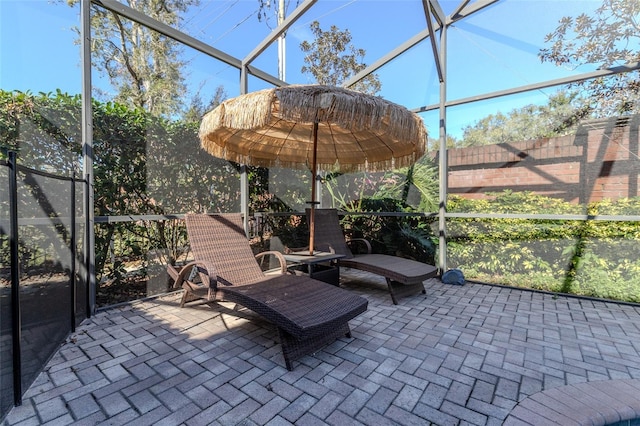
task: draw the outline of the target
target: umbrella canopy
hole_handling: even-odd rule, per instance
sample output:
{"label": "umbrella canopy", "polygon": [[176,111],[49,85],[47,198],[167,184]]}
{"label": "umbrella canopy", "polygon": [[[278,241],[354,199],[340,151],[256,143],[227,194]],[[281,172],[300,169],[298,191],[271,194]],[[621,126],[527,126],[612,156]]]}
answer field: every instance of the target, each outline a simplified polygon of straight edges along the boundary
{"label": "umbrella canopy", "polygon": [[[321,85],[293,85],[284,87],[263,90],[244,95],[225,101],[204,116],[200,128],[200,137],[203,148],[214,156],[243,164],[266,167],[311,168],[313,183],[318,170],[349,172],[389,170],[410,165],[423,155],[426,149],[427,133],[421,118],[404,107],[377,97],[343,88]],[[315,185],[312,184],[312,213],[315,203]],[[311,237],[313,238],[313,219],[310,224]],[[313,239],[309,248],[313,250]]]}

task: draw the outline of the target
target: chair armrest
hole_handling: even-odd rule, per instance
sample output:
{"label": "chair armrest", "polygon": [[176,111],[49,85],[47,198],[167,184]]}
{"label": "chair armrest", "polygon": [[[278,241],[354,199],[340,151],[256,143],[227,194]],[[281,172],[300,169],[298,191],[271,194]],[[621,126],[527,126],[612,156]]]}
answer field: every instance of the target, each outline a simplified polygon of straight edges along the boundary
{"label": "chair armrest", "polygon": [[[183,288],[186,286],[193,290],[197,289],[202,287],[192,281],[196,273],[199,277],[203,286],[215,289],[217,281],[210,276],[209,271],[214,269],[201,262],[193,261],[183,266],[179,271],[172,265],[167,265],[167,272],[174,281],[172,288],[177,289]],[[194,271],[192,270],[198,268]]]}
{"label": "chair armrest", "polygon": [[280,270],[283,275],[287,272],[287,266],[286,261],[284,257],[281,252],[275,251],[265,251],[255,255],[256,260],[258,260],[266,256],[270,255],[275,256],[278,260],[280,264]]}
{"label": "chair armrest", "polygon": [[366,250],[366,254],[371,254],[372,252],[372,248],[370,243],[368,240],[361,238],[355,238],[347,241],[347,245],[351,246],[356,244],[353,243],[358,243],[365,246],[367,251]]}
{"label": "chair armrest", "polygon": [[[180,308],[184,307],[186,303],[195,301],[201,299],[205,299],[205,303],[216,300],[217,290],[217,282],[214,269],[203,262],[190,262],[179,270],[172,265],[167,265],[167,273],[174,279],[173,288],[178,289],[182,288],[184,290],[182,298],[180,302]],[[199,278],[200,282],[196,282],[195,277]]]}

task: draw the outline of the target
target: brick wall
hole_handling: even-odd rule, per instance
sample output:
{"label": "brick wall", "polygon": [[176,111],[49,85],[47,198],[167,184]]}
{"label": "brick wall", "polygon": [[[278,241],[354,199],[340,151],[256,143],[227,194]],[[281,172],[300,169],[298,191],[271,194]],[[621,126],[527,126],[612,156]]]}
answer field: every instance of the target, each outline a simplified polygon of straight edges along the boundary
{"label": "brick wall", "polygon": [[640,157],[638,130],[640,126],[640,116],[585,121],[574,135],[520,142],[448,150],[449,171],[448,176],[449,193],[461,195],[470,198],[486,198],[488,192],[500,192],[506,189],[517,191],[530,191],[540,194],[581,203],[596,201],[606,198],[614,199],[639,195]]}

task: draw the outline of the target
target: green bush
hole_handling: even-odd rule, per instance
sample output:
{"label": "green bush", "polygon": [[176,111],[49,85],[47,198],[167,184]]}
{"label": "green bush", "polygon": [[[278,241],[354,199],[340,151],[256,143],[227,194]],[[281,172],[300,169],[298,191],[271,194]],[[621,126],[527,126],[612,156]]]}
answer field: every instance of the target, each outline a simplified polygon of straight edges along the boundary
{"label": "green bush", "polygon": [[[636,221],[622,221],[518,219],[452,218],[447,221],[449,266],[463,269],[467,278],[485,282],[523,287],[555,292],[634,302],[640,302],[640,262],[639,258],[640,224]],[[517,193],[506,191],[489,200],[474,200],[451,197],[448,211],[484,213],[558,214],[584,214],[585,207],[527,192]],[[587,205],[586,212],[590,215],[637,215],[640,210],[640,197],[615,200],[605,200]]]}
{"label": "green bush", "polygon": [[[431,229],[427,222],[419,217],[401,216],[353,215],[347,215],[341,222],[347,238],[363,238],[368,240],[372,247],[372,252],[409,258],[433,265],[435,261],[436,246]],[[361,212],[389,212],[394,213],[407,212],[408,208],[401,201],[387,198],[364,198],[358,202]]]}

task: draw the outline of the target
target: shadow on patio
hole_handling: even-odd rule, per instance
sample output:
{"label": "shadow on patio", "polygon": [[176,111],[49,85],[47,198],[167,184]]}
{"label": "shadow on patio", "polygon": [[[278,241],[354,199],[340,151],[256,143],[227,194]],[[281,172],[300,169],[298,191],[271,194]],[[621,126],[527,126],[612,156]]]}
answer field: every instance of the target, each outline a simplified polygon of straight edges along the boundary
{"label": "shadow on patio", "polygon": [[[211,308],[206,305],[179,309],[177,294],[102,311],[81,325],[56,354],[25,395],[22,406],[12,409],[4,424],[132,424],[201,425],[208,424],[281,425],[285,424],[446,425],[553,424],[552,415],[581,425],[588,420],[601,425],[640,416],[640,403],[625,402],[640,392],[640,307],[470,283],[462,287],[446,285],[435,279],[426,282],[427,294],[403,299],[397,307],[391,304],[384,279],[351,270],[342,270],[343,286],[369,299],[369,310],[350,322],[354,339],[341,339],[315,355],[302,358],[291,373],[286,370],[274,328],[246,310],[231,316],[232,305]],[[628,395],[608,396],[626,404],[599,408],[587,399],[581,408],[574,392],[585,384],[616,385],[616,393],[629,389]],[[552,389],[564,391],[571,403],[548,399],[535,398]],[[599,400],[606,402],[607,390]]]}

